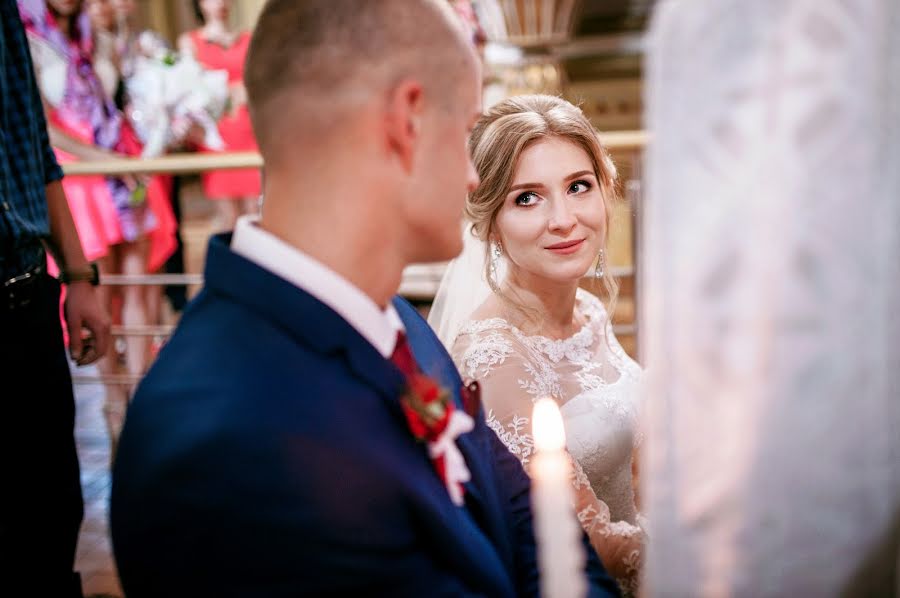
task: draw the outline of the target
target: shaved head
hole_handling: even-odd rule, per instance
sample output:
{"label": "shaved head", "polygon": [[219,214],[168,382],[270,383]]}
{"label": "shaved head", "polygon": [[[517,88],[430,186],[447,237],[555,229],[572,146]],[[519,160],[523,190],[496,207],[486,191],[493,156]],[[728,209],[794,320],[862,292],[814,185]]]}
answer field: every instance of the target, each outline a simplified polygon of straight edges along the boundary
{"label": "shaved head", "polygon": [[314,140],[328,134],[341,119],[352,115],[358,108],[382,97],[395,85],[405,79],[414,79],[421,83],[430,102],[451,107],[459,95],[456,84],[461,74],[474,67],[476,59],[465,32],[445,0],[269,0],[262,11],[252,38],[245,69],[245,79],[254,129],[263,157],[276,155],[281,140],[296,142],[299,135]]}

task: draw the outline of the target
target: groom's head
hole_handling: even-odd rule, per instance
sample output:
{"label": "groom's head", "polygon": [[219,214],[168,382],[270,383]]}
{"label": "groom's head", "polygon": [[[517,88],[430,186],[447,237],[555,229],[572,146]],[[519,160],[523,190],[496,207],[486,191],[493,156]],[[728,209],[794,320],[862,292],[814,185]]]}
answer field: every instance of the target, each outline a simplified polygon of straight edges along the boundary
{"label": "groom's head", "polygon": [[248,54],[245,75],[254,130],[266,164],[267,181],[272,177],[340,180],[331,169],[340,168],[357,183],[358,193],[368,195],[388,216],[402,222],[406,241],[405,256],[414,261],[434,261],[451,257],[461,249],[459,229],[466,194],[478,184],[466,148],[467,136],[480,112],[480,72],[478,60],[464,32],[445,0],[269,0],[261,13]]}

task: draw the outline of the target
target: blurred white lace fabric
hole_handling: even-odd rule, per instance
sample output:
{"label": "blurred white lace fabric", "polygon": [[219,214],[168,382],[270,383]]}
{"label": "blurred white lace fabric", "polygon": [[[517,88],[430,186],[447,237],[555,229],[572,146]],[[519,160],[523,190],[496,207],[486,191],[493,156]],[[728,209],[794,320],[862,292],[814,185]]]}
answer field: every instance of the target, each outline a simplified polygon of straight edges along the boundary
{"label": "blurred white lace fabric", "polygon": [[642,333],[648,380],[645,474],[649,544],[645,588],[647,596],[897,596],[900,525],[900,4],[897,0],[661,0],[651,26],[646,74],[647,123],[653,138],[647,152]]}

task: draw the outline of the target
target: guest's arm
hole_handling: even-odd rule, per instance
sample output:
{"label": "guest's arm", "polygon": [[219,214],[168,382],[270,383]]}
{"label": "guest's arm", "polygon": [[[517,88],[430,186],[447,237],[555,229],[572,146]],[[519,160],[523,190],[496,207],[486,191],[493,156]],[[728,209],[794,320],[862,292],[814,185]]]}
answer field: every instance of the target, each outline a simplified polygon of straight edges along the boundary
{"label": "guest's arm", "polygon": [[[64,310],[71,356],[80,365],[87,365],[105,355],[110,343],[110,322],[109,317],[102,307],[93,287],[87,281],[77,281],[68,285]],[[80,272],[88,269],[88,263],[83,253],[78,235],[68,205],[61,182],[56,180],[46,185],[46,193],[50,223],[52,245],[55,257],[60,267],[71,272]],[[89,331],[92,344],[86,344],[82,336],[83,328]]]}
{"label": "guest's arm", "polygon": [[189,57],[193,59],[195,58],[195,48],[189,32],[185,32],[180,35],[177,40],[177,48],[179,53],[183,56]]}
{"label": "guest's arm", "polygon": [[[33,112],[39,120],[42,166],[50,229],[50,237],[47,244],[59,267],[72,271],[84,271],[88,266],[61,182],[63,174],[51,146],[44,111],[44,107],[36,81],[32,77],[30,95],[33,100]],[[110,322],[108,316],[101,306],[92,286],[85,282],[76,282],[69,285],[65,306],[65,319],[69,337],[69,347],[72,358],[80,365],[86,365],[95,361],[104,355],[110,343]],[[93,343],[92,347],[85,347],[81,335],[83,327],[92,335]],[[34,68],[31,63],[25,68]]]}
{"label": "guest's arm", "polygon": [[50,145],[86,161],[95,161],[108,159],[121,158],[122,156],[93,145],[90,145],[71,135],[51,123],[48,127]]}

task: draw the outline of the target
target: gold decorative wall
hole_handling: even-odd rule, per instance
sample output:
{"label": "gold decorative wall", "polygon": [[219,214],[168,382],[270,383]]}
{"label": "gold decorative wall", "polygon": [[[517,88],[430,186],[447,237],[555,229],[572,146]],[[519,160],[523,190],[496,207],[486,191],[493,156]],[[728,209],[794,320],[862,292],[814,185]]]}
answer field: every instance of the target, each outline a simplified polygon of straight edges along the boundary
{"label": "gold decorative wall", "polygon": [[[180,34],[198,26],[191,4],[191,0],[139,0],[140,7],[144,26],[154,30],[174,44]],[[266,0],[232,0],[231,15],[232,23],[236,28],[251,30]]]}

